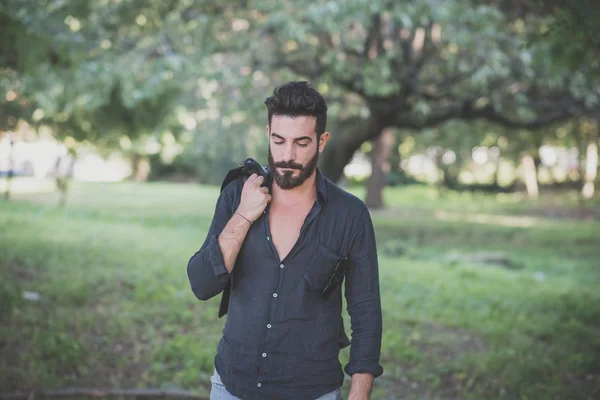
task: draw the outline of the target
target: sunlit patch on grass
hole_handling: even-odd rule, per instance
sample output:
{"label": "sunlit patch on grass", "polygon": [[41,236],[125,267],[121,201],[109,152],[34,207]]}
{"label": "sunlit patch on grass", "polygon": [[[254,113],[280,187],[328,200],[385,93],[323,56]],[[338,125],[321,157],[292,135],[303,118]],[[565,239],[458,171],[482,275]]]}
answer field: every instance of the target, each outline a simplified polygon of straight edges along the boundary
{"label": "sunlit patch on grass", "polygon": [[500,226],[513,227],[530,228],[544,222],[539,218],[518,216],[477,214],[469,214],[439,210],[434,213],[436,219],[443,221],[455,221],[467,223],[472,223],[496,225]]}
{"label": "sunlit patch on grass", "polygon": [[4,177],[0,177],[0,194],[3,194],[9,186],[12,195],[17,196],[24,194],[38,194],[51,193],[56,191],[56,185],[53,179],[39,179],[31,177],[18,177],[12,178],[9,185],[7,179]]}

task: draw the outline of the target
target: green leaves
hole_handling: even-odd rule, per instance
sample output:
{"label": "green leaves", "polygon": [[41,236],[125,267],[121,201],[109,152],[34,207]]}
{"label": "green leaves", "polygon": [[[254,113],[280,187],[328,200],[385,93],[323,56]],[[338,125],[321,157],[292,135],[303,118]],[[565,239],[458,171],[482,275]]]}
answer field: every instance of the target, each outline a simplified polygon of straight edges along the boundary
{"label": "green leaves", "polygon": [[[306,79],[325,89],[331,111],[330,121],[357,116],[364,107],[364,115],[377,115],[377,126],[417,127],[432,126],[453,118],[485,118],[514,125],[528,125],[553,119],[570,109],[581,113],[598,106],[598,85],[593,83],[587,66],[557,68],[550,54],[555,45],[538,32],[551,27],[556,15],[520,15],[514,19],[493,3],[483,6],[469,0],[393,2],[381,0],[363,0],[302,2],[257,0],[244,3],[209,1],[110,0],[91,2],[11,0],[0,8],[0,33],[6,45],[0,52],[0,89],[11,94],[0,97],[0,102],[13,122],[20,118],[52,127],[56,133],[94,141],[104,136],[160,135],[164,131],[202,135],[206,115],[211,115],[211,129],[228,138],[224,143],[249,140],[247,131],[263,126],[265,117],[262,101],[274,86],[293,79]],[[185,109],[194,121],[183,124],[174,110]],[[218,90],[206,97],[206,82],[218,82]],[[363,140],[354,136],[348,157]],[[230,123],[235,113],[244,115],[243,122]],[[364,140],[371,140],[373,132],[364,132]],[[211,161],[221,150],[212,150]]]}

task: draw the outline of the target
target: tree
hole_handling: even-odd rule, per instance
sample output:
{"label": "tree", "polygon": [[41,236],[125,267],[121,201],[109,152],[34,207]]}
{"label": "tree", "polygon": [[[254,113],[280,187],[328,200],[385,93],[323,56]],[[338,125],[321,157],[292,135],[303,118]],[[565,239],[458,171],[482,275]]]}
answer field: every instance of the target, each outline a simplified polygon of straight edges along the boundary
{"label": "tree", "polygon": [[[586,68],[554,70],[543,38],[530,34],[547,23],[546,16],[528,19],[527,24],[502,12],[495,6],[485,6],[474,0],[396,2],[385,0],[320,1],[307,3],[286,1],[272,2],[169,1],[61,2],[9,0],[0,10],[0,17],[9,22],[0,29],[0,33],[11,32],[20,42],[11,43],[0,53],[4,63],[22,84],[17,97],[26,99],[31,108],[43,110],[44,121],[67,123],[83,137],[98,140],[119,131],[121,135],[157,134],[160,130],[181,128],[182,122],[175,114],[186,114],[196,122],[195,127],[182,130],[201,134],[199,114],[217,109],[212,131],[221,131],[225,142],[233,142],[245,126],[263,126],[264,116],[256,117],[254,104],[261,105],[268,88],[289,79],[309,79],[328,99],[333,138],[319,164],[327,176],[337,181],[345,166],[362,143],[375,139],[388,127],[419,130],[454,119],[485,119],[512,128],[535,128],[576,116],[596,117],[599,87],[590,83]],[[106,115],[117,115],[118,128],[113,127]],[[233,129],[231,122],[233,114],[244,115],[236,119]],[[126,109],[121,116],[113,103]],[[30,47],[21,45],[25,40],[36,45]],[[216,83],[219,91],[206,90]],[[83,128],[92,125],[94,133]]]}
{"label": "tree", "polygon": [[543,42],[547,49],[547,54],[552,60],[552,67],[557,70],[563,69],[574,70],[585,68],[588,78],[597,81],[600,77],[600,16],[600,10],[594,0],[482,0],[477,3],[494,6],[501,10],[511,22],[516,23],[526,29],[528,41],[531,46],[536,46]]}
{"label": "tree", "polygon": [[320,2],[304,7],[281,1],[265,12],[267,20],[261,32],[267,51],[263,50],[257,60],[264,59],[276,68],[285,67],[324,86],[340,88],[362,100],[361,113],[346,115],[339,113],[338,118],[347,120],[347,129],[335,135],[323,158],[322,169],[334,181],[341,176],[343,168],[363,142],[377,138],[386,127],[421,129],[434,126],[452,119],[472,120],[482,118],[508,127],[533,129],[589,112],[598,103],[598,86],[581,90],[586,75],[580,70],[553,72],[547,59],[538,56],[542,49],[526,49],[526,34],[514,26],[494,7],[474,6],[470,1],[444,2],[422,0],[415,2],[356,1],[342,3]]}
{"label": "tree", "polygon": [[[124,136],[133,142],[145,135],[194,133],[201,148],[205,157],[210,149],[210,160],[230,154],[238,154],[215,148],[216,140],[208,140],[207,129],[215,132],[231,126],[223,121],[228,118],[240,126],[247,115],[253,112],[240,98],[240,89],[251,89],[252,71],[239,75],[239,68],[244,65],[241,43],[224,41],[223,35],[240,30],[234,26],[239,20],[226,11],[233,8],[216,1],[163,1],[53,2],[43,0],[8,1],[0,5],[0,35],[4,40],[0,60],[3,67],[0,82],[18,101],[10,98],[2,110],[10,111],[9,121],[25,120],[38,127],[43,125],[52,129],[58,139],[73,138],[79,143],[88,142],[103,148],[117,147]],[[235,97],[237,108],[223,106]],[[232,133],[224,132],[228,139],[222,142],[234,142]],[[131,154],[133,165],[140,155],[132,150]],[[209,111],[210,118],[201,118],[202,113]],[[222,92],[215,94],[214,85]],[[208,128],[207,119],[214,123]]]}
{"label": "tree", "polygon": [[[0,4],[0,35],[4,41],[0,55],[0,86],[6,90],[7,95],[1,108],[7,115],[5,129],[11,129],[20,118],[37,127],[45,126],[51,130],[59,141],[69,140],[71,157],[77,155],[77,143],[93,143],[101,147],[117,147],[121,137],[133,140],[143,135],[156,135],[173,125],[172,112],[189,76],[189,67],[180,56],[173,55],[169,48],[168,32],[174,22],[164,18],[163,12],[174,11],[174,2],[111,2],[104,4],[85,2],[9,1]],[[62,193],[66,192],[68,177],[57,175],[57,187]]]}

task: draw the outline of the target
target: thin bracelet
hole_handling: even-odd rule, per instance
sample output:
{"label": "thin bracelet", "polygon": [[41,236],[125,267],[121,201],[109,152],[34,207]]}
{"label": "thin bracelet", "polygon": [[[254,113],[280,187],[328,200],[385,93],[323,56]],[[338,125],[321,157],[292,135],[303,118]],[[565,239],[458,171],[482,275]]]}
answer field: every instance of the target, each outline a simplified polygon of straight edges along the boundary
{"label": "thin bracelet", "polygon": [[235,212],[239,215],[252,225],[253,224],[252,221],[251,221],[247,218],[237,211]]}

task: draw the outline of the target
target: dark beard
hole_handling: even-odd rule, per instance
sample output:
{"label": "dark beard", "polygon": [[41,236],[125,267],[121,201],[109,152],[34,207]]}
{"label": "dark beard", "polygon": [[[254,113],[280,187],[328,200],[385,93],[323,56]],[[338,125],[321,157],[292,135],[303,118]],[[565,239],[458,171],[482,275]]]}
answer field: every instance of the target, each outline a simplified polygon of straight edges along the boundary
{"label": "dark beard", "polygon": [[[274,180],[281,189],[288,190],[301,186],[313,173],[317,166],[319,153],[318,148],[314,156],[303,166],[302,164],[291,162],[292,163],[282,162],[275,163],[269,146],[268,157],[269,169],[273,176]],[[276,168],[283,168],[300,169],[300,174],[296,177],[292,176],[294,171],[286,171],[281,175]]]}

